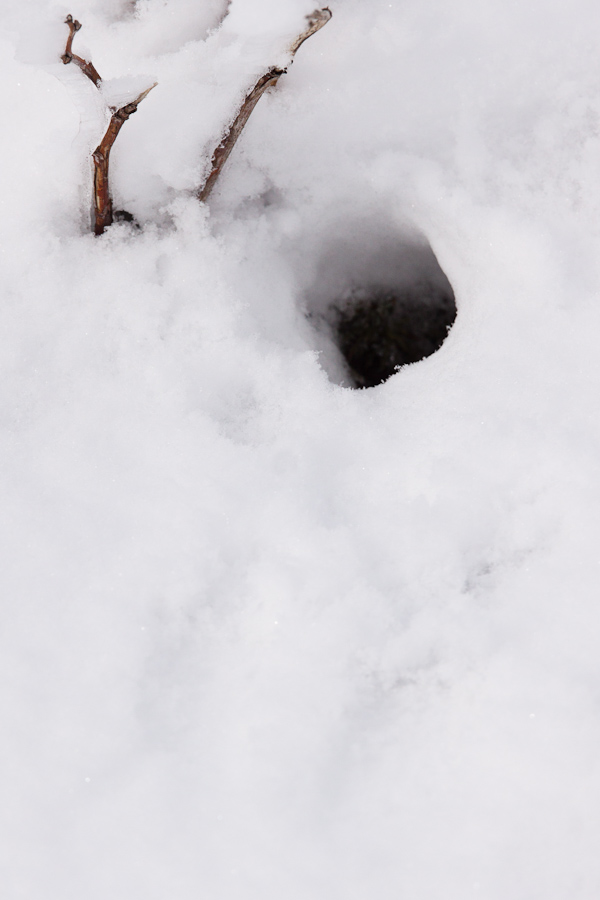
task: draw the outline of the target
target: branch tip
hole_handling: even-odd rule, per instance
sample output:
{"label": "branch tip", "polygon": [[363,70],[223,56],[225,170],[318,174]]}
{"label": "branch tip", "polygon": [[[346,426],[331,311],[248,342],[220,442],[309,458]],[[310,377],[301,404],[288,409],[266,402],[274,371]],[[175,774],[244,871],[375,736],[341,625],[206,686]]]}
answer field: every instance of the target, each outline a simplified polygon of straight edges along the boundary
{"label": "branch tip", "polygon": [[314,10],[313,13],[306,16],[307,27],[304,32],[297,37],[290,47],[290,51],[293,57],[299,48],[305,41],[328,23],[333,15],[329,7],[322,7],[324,8]]}
{"label": "branch tip", "polygon": [[72,30],[75,32],[81,29],[82,25],[78,20],[74,20],[72,15],[68,14],[65,20],[65,24],[72,26]]}
{"label": "branch tip", "polygon": [[102,80],[92,63],[87,61],[76,55],[72,51],[72,47],[73,39],[77,31],[81,29],[82,25],[79,21],[73,19],[73,15],[67,14],[65,21],[69,28],[69,34],[66,44],[65,53],[60,57],[64,65],[74,62],[97,88]]}

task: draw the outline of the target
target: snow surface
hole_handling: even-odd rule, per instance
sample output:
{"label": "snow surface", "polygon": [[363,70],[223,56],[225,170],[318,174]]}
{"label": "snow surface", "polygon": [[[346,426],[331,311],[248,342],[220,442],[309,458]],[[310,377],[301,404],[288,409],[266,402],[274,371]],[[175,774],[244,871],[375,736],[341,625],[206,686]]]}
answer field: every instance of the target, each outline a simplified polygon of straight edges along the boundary
{"label": "snow surface", "polygon": [[[75,8],[52,0],[4,1],[0,14],[0,105],[3,111],[0,220],[1,672],[0,890],[6,900],[524,900],[596,900],[600,894],[600,425],[598,421],[600,304],[598,168],[600,164],[599,7],[590,0],[453,0],[331,0],[332,22],[303,46],[276,91],[261,100],[205,209],[192,199],[214,147],[258,73],[279,61],[313,5],[305,0],[231,0],[230,8],[215,0],[80,0]],[[456,294],[459,316],[442,350],[372,390],[347,389],[334,351],[305,314],[332,257],[336,276],[417,229],[430,243]],[[142,225],[116,224],[100,239],[89,234],[90,152],[106,125],[100,95],[75,67],[61,65],[67,11],[84,23],[74,45],[106,79],[150,76],[159,83],[120,133],[111,162],[116,207],[130,210]]]}

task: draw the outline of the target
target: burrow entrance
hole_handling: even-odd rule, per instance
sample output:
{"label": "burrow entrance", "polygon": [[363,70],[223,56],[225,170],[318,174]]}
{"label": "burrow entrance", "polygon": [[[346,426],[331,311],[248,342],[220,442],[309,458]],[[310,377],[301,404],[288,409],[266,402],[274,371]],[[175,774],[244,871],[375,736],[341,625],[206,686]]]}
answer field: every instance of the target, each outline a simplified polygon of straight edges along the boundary
{"label": "burrow entrance", "polygon": [[457,314],[454,292],[431,247],[423,235],[401,232],[377,220],[355,233],[345,226],[346,234],[328,241],[319,259],[313,282],[306,295],[309,318],[330,346],[321,348],[325,367],[332,379],[349,387],[368,388],[383,383],[403,366],[430,356],[442,346]]}

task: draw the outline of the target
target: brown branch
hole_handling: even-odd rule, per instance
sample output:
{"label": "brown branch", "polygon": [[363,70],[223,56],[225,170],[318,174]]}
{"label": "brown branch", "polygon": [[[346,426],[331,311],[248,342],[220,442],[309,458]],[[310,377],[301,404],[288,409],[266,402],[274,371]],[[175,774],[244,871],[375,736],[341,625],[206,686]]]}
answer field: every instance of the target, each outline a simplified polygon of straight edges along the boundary
{"label": "brown branch", "polygon": [[113,111],[108,128],[101,142],[92,155],[94,163],[94,231],[95,235],[101,235],[107,227],[113,223],[113,210],[109,187],[109,178],[108,173],[110,152],[120,130],[127,119],[136,112],[139,104],[157,84],[155,83],[139,95],[135,100],[119,109]]}
{"label": "brown branch", "polygon": [[98,88],[102,80],[92,63],[83,59],[72,52],[72,47],[73,39],[77,31],[81,29],[81,23],[73,18],[71,14],[66,17],[65,22],[69,27],[69,35],[67,39],[65,52],[60,58],[65,65],[74,62],[81,70],[93,83]]}
{"label": "brown branch", "polygon": [[[276,85],[280,77],[287,72],[286,68],[273,67],[265,74],[261,76],[254,86],[246,96],[239,111],[221,142],[215,150],[211,160],[211,170],[204,183],[197,193],[198,199],[202,202],[206,201],[212,190],[222,170],[259,99],[267,89]],[[331,19],[332,14],[328,7],[314,11],[307,19],[307,28],[295,40],[289,48],[291,64],[298,49],[306,40],[322,28]]]}
{"label": "brown branch", "polygon": [[307,23],[307,27],[303,33],[298,36],[291,46],[289,50],[292,56],[292,60],[300,46],[310,37],[322,28],[332,17],[332,11],[327,7],[320,9],[316,9],[313,13],[306,17]]}
{"label": "brown branch", "polygon": [[229,129],[225,137],[213,153],[211,164],[211,170],[205,182],[197,194],[199,200],[203,202],[208,198],[221,171],[232,151],[245,125],[263,93],[270,87],[275,85],[285,70],[274,68],[261,77],[246,97],[239,112]]}
{"label": "brown branch", "polygon": [[[110,194],[108,174],[110,151],[122,126],[128,118],[136,112],[139,104],[157,84],[154,83],[131,102],[118,109],[111,107],[111,118],[106,132],[101,142],[92,155],[94,163],[93,203],[94,207],[94,233],[100,236],[113,221],[112,200]],[[61,58],[65,65],[74,62],[99,90],[102,80],[92,63],[72,53],[72,45],[75,34],[83,26],[69,14],[65,20],[69,30],[65,52]]]}

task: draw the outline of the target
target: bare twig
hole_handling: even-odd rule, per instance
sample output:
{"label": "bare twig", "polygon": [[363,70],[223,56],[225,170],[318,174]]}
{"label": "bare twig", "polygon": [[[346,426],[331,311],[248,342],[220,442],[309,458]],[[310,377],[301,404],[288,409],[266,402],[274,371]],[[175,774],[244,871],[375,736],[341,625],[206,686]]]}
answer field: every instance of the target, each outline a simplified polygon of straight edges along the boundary
{"label": "bare twig", "polygon": [[[280,68],[274,67],[260,77],[254,86],[246,96],[239,111],[221,142],[213,153],[210,172],[204,183],[197,193],[197,197],[201,202],[206,201],[212,190],[243,129],[260,98],[267,89],[276,85],[280,77],[287,72],[287,68]],[[291,64],[298,49],[305,41],[323,27],[331,19],[332,14],[328,7],[314,11],[307,19],[307,28],[295,40],[289,48]]]}
{"label": "bare twig", "polygon": [[94,163],[94,231],[96,235],[101,235],[107,227],[113,223],[113,208],[110,193],[108,172],[110,151],[122,126],[128,118],[136,112],[139,104],[157,84],[155,83],[139,95],[135,100],[119,109],[113,110],[108,128],[101,142],[92,155]]}
{"label": "bare twig", "polygon": [[203,202],[208,198],[221,171],[251,114],[263,93],[270,87],[275,85],[285,70],[274,68],[261,77],[246,97],[240,110],[224,139],[214,151],[211,162],[211,170],[203,186],[198,192],[198,199]]}
{"label": "bare twig", "polygon": [[65,65],[74,62],[81,70],[93,83],[98,88],[102,80],[92,63],[87,61],[72,53],[72,45],[74,36],[78,30],[82,27],[80,22],[72,18],[74,17],[70,14],[66,17],[65,22],[69,27],[69,35],[67,40],[65,52],[60,59]]}
{"label": "bare twig", "polygon": [[[94,233],[100,236],[113,221],[112,199],[110,195],[108,173],[110,151],[122,126],[127,119],[136,112],[139,104],[157,84],[155,83],[140,94],[135,100],[118,109],[110,108],[112,115],[106,132],[101,142],[92,155],[94,163],[94,188],[93,193],[94,215]],[[102,80],[92,63],[84,60],[72,53],[72,45],[75,34],[83,26],[69,14],[64,21],[70,27],[65,52],[61,58],[64,64],[74,62],[99,90]]]}

